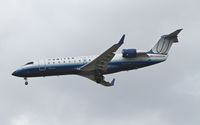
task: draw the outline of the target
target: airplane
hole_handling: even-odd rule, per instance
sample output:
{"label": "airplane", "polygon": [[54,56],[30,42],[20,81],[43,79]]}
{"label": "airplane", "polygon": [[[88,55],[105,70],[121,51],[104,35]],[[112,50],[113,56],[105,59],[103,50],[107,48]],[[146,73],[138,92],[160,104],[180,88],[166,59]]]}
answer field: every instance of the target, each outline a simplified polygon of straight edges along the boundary
{"label": "airplane", "polygon": [[105,75],[122,71],[126,71],[141,68],[159,63],[160,63],[166,60],[168,56],[168,53],[173,43],[177,43],[178,41],[177,35],[183,30],[179,29],[169,34],[161,36],[160,40],[156,44],[150,51],[143,51],[135,49],[123,49],[121,53],[116,54],[116,52],[124,42],[125,36],[124,34],[117,44],[115,44],[108,49],[100,55],[96,56],[89,56],[71,57],[59,58],[45,59],[34,61],[29,62],[24,65],[12,73],[12,76],[23,77],[25,81],[25,85],[28,85],[28,81],[27,78],[34,77],[58,76],[61,75],[79,75],[87,78],[95,82],[104,86],[114,86],[115,78],[110,82],[105,81],[104,75]]}

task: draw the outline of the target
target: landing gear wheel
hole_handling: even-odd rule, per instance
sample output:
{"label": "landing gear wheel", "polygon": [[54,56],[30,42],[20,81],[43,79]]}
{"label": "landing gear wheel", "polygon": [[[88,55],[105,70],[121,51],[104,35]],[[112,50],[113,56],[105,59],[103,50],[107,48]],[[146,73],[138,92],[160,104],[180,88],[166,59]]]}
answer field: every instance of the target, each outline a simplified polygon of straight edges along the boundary
{"label": "landing gear wheel", "polygon": [[28,85],[28,82],[26,80],[25,85]]}
{"label": "landing gear wheel", "polygon": [[25,85],[28,85],[28,82],[26,77],[24,78],[25,82]]}

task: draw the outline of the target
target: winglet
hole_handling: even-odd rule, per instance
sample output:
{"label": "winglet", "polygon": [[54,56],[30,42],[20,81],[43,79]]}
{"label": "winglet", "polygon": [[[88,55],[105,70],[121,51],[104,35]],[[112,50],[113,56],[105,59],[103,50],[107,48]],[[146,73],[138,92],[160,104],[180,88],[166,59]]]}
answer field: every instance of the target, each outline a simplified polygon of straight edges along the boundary
{"label": "winglet", "polygon": [[119,42],[117,43],[119,44],[123,44],[124,43],[125,35],[125,33],[121,38]]}
{"label": "winglet", "polygon": [[111,82],[112,87],[113,86],[115,82],[115,77]]}

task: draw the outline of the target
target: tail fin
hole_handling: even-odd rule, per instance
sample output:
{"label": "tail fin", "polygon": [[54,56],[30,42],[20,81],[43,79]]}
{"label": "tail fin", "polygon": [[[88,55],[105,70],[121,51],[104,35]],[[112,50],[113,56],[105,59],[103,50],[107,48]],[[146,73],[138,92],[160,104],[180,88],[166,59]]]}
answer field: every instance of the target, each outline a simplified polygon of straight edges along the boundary
{"label": "tail fin", "polygon": [[167,55],[173,43],[177,43],[178,41],[177,35],[181,32],[182,29],[179,29],[177,30],[172,33],[167,35],[163,35],[158,42],[150,51],[150,53],[162,54]]}

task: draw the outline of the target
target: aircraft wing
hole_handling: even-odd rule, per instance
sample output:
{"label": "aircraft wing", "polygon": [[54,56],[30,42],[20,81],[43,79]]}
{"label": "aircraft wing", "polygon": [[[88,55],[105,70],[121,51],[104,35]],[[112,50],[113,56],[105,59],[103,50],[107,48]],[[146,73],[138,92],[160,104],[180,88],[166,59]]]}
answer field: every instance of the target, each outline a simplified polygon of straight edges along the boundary
{"label": "aircraft wing", "polygon": [[113,86],[115,81],[115,79],[114,79],[110,82],[108,82],[104,80],[104,76],[102,74],[101,76],[102,80],[98,83],[96,80],[96,76],[94,75],[80,75],[87,78],[99,84],[109,87],[109,86]]}
{"label": "aircraft wing", "polygon": [[102,70],[100,71],[106,70],[108,64],[112,59],[115,55],[114,51],[115,53],[118,49],[124,42],[125,35],[123,35],[119,42],[108,49],[103,53],[99,56],[89,63],[79,68],[79,70],[83,71],[87,71]]}

